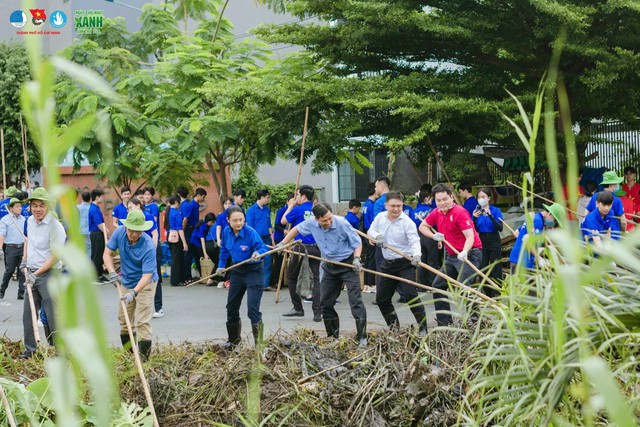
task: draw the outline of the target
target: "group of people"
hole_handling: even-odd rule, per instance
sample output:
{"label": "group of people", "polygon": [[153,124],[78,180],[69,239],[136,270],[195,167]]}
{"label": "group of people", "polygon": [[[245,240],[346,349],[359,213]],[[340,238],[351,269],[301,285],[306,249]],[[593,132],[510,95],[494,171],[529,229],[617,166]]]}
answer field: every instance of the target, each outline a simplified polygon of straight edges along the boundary
{"label": "group of people", "polygon": [[[370,185],[366,201],[350,200],[346,216],[335,215],[330,204],[317,202],[313,186],[303,184],[276,213],[272,224],[269,190],[258,190],[253,204],[245,211],[246,192],[237,188],[224,203],[222,212],[201,214],[207,191],[196,187],[192,199],[184,186],[167,199],[164,228],[171,255],[170,285],[179,287],[191,283],[191,263],[201,270],[200,258],[211,260],[217,268],[206,284],[227,287],[227,347],[233,348],[241,341],[240,305],[246,293],[250,325],[257,344],[263,327],[260,305],[263,292],[274,290],[282,268],[293,306],[283,317],[305,317],[303,299],[311,303],[314,321],[323,322],[328,336],[339,338],[340,322],[334,305],[345,286],[360,347],[367,346],[367,311],[361,296],[362,286],[376,292],[375,303],[389,327],[396,330],[400,325],[392,299],[396,291],[415,317],[419,335],[427,334],[427,314],[416,287],[407,282],[416,281],[433,288],[437,325],[449,325],[453,321],[448,293],[448,277],[470,285],[481,268],[497,284],[503,279],[501,237],[505,223],[501,210],[492,204],[493,190],[483,187],[473,194],[471,185],[461,184],[456,195],[450,184],[422,185],[415,209],[408,205],[402,193],[390,190],[391,180],[383,175]],[[100,188],[80,193],[80,229],[100,283],[110,283],[119,287],[123,304],[133,322],[140,352],[146,359],[151,349],[151,317],[163,317],[161,260],[160,211],[152,186],[139,189],[134,195],[127,186],[120,189],[121,202],[112,209],[112,227],[107,227],[100,205],[106,193]],[[36,352],[31,309],[25,285],[30,287],[50,343],[56,323],[47,283],[52,271],[63,267],[50,249],[66,240],[65,228],[58,219],[46,189],[37,187],[29,197],[11,186],[0,203],[0,255],[6,267],[0,290],[3,299],[11,276],[17,274],[19,299],[24,299],[25,358]],[[585,185],[585,196],[590,198],[579,215],[584,239],[600,247],[604,232],[616,238],[633,223],[620,198],[626,196],[640,206],[640,184],[635,183],[635,169],[626,168],[627,184],[613,171],[605,172],[597,193],[590,182]],[[527,241],[529,235],[562,225],[567,220],[566,207],[552,202],[533,215],[530,228],[526,221],[514,231],[515,243],[510,255],[511,273],[521,266],[529,270],[547,263]],[[130,341],[122,306],[119,313],[122,343],[126,348]],[[486,285],[481,291],[494,298],[501,290]],[[120,274],[115,270],[115,254],[119,254]],[[364,270],[364,282],[361,287],[360,272]]]}

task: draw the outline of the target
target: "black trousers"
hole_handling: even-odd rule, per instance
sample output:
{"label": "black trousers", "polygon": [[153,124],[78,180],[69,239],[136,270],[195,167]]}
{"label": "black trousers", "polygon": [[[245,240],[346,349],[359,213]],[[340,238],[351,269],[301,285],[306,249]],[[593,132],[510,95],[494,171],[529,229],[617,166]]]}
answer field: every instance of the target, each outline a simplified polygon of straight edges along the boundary
{"label": "black trousers", "polygon": [[192,235],[194,231],[194,227],[187,226],[184,231],[185,237],[187,244],[188,248],[187,252],[184,252],[183,261],[182,274],[181,281],[186,281],[191,279],[191,267],[194,261],[195,261],[198,271],[200,271],[199,263],[199,259],[194,260],[194,245],[190,241]]}
{"label": "black trousers", "polygon": [[[480,265],[480,269],[483,269],[497,261],[499,261],[486,273],[497,283],[503,280],[502,273],[502,265],[501,261],[502,257],[501,240],[498,232],[492,233],[479,233],[482,244],[482,257]],[[487,296],[492,297],[497,296],[498,291],[486,286],[481,289]]]}
{"label": "black trousers", "polygon": [[279,280],[283,263],[283,256],[282,252],[277,252],[272,255],[273,259],[273,265],[270,280],[270,287],[276,288]]}
{"label": "black trousers", "polygon": [[[438,248],[438,242],[419,233],[421,246],[421,261],[426,264],[437,270],[440,268],[439,258],[439,254],[442,250]],[[418,280],[420,284],[431,286],[436,276],[436,274],[424,268],[418,268]]]}
{"label": "black trousers", "polygon": [[24,284],[25,282],[24,272],[18,269],[23,257],[23,245],[5,244],[5,263],[6,269],[3,276],[0,288],[0,293],[4,294],[8,286],[10,280],[15,270],[17,269],[18,287],[18,296],[24,296],[25,288]]}
{"label": "black trousers", "polygon": [[[446,259],[441,269],[442,272],[466,285],[470,285],[472,282],[471,278],[475,275],[475,271],[467,264],[457,259],[457,255],[452,255],[447,253]],[[450,313],[450,303],[447,296],[438,292],[434,292],[433,297],[437,321],[439,325],[450,325],[452,322],[452,317]],[[482,255],[481,250],[476,248],[469,251],[467,258],[474,266],[479,267]],[[443,277],[437,276],[433,283],[433,287],[443,290],[449,290],[449,284]]]}
{"label": "black trousers", "polygon": [[[363,245],[363,249],[362,254],[364,260],[363,267],[372,271],[376,271],[376,262],[375,258],[376,250],[376,246],[370,243],[369,239],[362,238]],[[374,274],[365,272],[364,275],[364,285],[370,286],[374,286],[376,282],[376,277]]]}
{"label": "black trousers", "polygon": [[[302,256],[298,255],[292,255],[287,271],[287,284],[292,302],[295,310],[299,311],[303,311],[302,299],[297,293],[298,275],[300,271],[302,263]],[[314,314],[321,314],[321,299],[319,279],[319,271],[320,261],[315,259],[310,258],[309,263],[313,275],[312,290],[312,299],[313,297],[312,309]],[[319,257],[321,256],[319,248],[315,245],[304,245],[300,243],[294,246],[294,251],[304,254],[305,247],[309,255],[313,255]]]}
{"label": "black trousers", "polygon": [[104,232],[97,230],[99,231],[93,231],[90,233],[91,247],[91,259],[95,267],[98,278],[99,278],[104,274],[103,261],[103,256],[105,248],[105,243]]}
{"label": "black trousers", "polygon": [[244,294],[247,293],[247,312],[252,325],[259,324],[262,320],[262,315],[260,311],[260,306],[261,300],[264,290],[264,275],[263,262],[257,263],[249,263],[238,267],[231,271],[230,278],[230,284],[226,308],[227,312],[227,323],[236,323],[240,322],[240,316],[239,311]]}
{"label": "black trousers", "polygon": [[[36,317],[40,313],[40,309],[43,308],[51,336],[45,337],[51,344],[53,336],[57,329],[57,324],[54,312],[54,301],[48,289],[48,285],[53,269],[51,269],[39,275],[32,287],[32,292],[34,304],[36,312]],[[28,351],[35,352],[37,348],[33,326],[29,294],[26,293],[23,306],[23,319],[24,341],[25,347]],[[37,270],[32,268],[31,273]]]}
{"label": "black trousers", "polygon": [[213,240],[206,240],[205,243],[205,249],[207,254],[212,261],[214,265],[214,267],[217,267],[218,262],[219,258],[219,249],[217,246],[216,242]]}
{"label": "black trousers", "polygon": [[[346,285],[351,312],[355,319],[366,319],[366,310],[362,300],[360,286],[359,273],[355,272],[352,268],[336,265],[324,262],[322,264],[321,297],[322,315],[325,320],[337,319],[338,315],[334,308],[335,303],[341,292],[343,283]],[[353,264],[353,256],[341,261],[342,263]]]}
{"label": "black trousers", "polygon": [[[413,314],[417,322],[421,324],[426,321],[426,312],[423,304],[418,298],[417,288],[404,282],[384,277],[381,278],[376,290],[376,301],[381,313],[386,320],[388,315],[396,312],[393,304],[392,299],[396,290],[403,297]],[[410,261],[404,258],[389,260],[385,259],[381,266],[380,271],[390,275],[414,281],[415,279],[415,268]]]}
{"label": "black trousers", "polygon": [[156,286],[154,298],[154,307],[156,312],[163,308],[162,291],[162,273],[161,269],[162,249],[161,244],[159,241],[156,250],[156,259],[158,279]]}
{"label": "black trousers", "polygon": [[177,243],[169,243],[171,251],[171,255],[172,259],[171,268],[170,282],[171,286],[175,286],[184,281],[183,269],[184,267],[184,256],[183,245],[180,239]]}
{"label": "black trousers", "polygon": [[[385,260],[382,254],[382,249],[379,247],[375,246],[375,254],[374,252],[375,266],[376,266],[375,271],[381,272],[381,267],[383,263]],[[375,279],[375,283],[376,287],[380,284],[382,277],[378,275],[376,275]],[[414,278],[410,280],[415,280],[415,277]]]}

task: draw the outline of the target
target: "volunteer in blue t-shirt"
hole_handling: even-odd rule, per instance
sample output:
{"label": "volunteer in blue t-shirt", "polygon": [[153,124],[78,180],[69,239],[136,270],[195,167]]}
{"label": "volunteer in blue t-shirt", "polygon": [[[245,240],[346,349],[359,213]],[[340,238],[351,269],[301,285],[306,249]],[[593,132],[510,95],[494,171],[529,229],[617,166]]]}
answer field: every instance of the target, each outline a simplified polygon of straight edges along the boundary
{"label": "volunteer in blue t-shirt", "polygon": [[[613,194],[613,199],[611,211],[616,220],[611,223],[612,238],[619,239],[621,231],[626,231],[627,222],[621,199],[617,196],[614,193],[620,189],[620,183],[625,179],[621,177],[618,177],[615,171],[608,171],[603,174],[603,181],[599,184],[603,186],[603,191],[607,191]],[[596,200],[599,192],[593,195],[586,209],[585,216],[596,210]]]}
{"label": "volunteer in blue t-shirt", "polygon": [[[488,188],[481,188],[477,194],[477,205],[472,214],[474,225],[480,237],[482,244],[482,258],[479,269],[483,270],[490,265],[492,265],[491,269],[487,274],[498,283],[502,280],[502,265],[501,261],[502,257],[501,239],[500,234],[503,229],[503,216],[501,212],[497,207],[490,205],[491,197],[491,190]],[[492,288],[487,285],[481,289],[486,295],[493,298],[498,295],[498,290]]]}
{"label": "volunteer in blue t-shirt", "polygon": [[608,191],[597,192],[596,205],[596,209],[592,212],[588,213],[581,225],[581,229],[583,237],[586,242],[592,242],[598,249],[602,249],[602,236],[611,232],[612,226],[616,221],[613,217],[612,210],[613,201],[614,194]]}
{"label": "volunteer in blue t-shirt", "polygon": [[[156,254],[154,242],[145,232],[153,227],[153,221],[145,221],[144,213],[139,210],[131,210],[120,226],[114,232],[106,247],[103,258],[109,274],[109,280],[116,286],[122,286],[121,299],[125,304],[128,315],[132,325],[137,334],[138,345],[140,353],[144,360],[148,359],[151,350],[152,338],[152,330],[150,322],[152,317],[155,288],[158,277],[156,266]],[[129,345],[130,339],[121,303],[119,310],[120,334],[122,343],[125,348]],[[113,259],[116,251],[120,252],[121,278],[115,270]]]}

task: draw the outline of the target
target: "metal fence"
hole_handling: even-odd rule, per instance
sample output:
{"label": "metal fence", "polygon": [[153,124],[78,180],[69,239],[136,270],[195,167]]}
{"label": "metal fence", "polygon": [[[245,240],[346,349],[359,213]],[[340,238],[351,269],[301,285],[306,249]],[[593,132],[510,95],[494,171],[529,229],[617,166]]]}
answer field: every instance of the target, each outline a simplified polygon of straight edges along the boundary
{"label": "metal fence", "polygon": [[585,129],[585,133],[589,140],[585,153],[587,158],[596,152],[599,154],[596,157],[586,162],[585,166],[594,168],[605,167],[615,170],[621,173],[623,168],[627,166],[633,166],[637,168],[640,166],[640,130],[637,126],[633,126],[616,121],[616,122],[593,123]]}

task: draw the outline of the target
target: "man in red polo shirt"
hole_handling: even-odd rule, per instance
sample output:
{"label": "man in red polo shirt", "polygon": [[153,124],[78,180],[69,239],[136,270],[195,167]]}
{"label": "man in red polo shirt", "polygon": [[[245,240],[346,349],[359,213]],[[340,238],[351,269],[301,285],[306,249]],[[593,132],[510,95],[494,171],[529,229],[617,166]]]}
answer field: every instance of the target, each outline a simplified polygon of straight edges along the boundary
{"label": "man in red polo shirt", "polygon": [[[451,189],[443,184],[437,184],[432,189],[437,208],[430,213],[419,227],[419,231],[427,237],[439,242],[446,240],[460,253],[456,254],[448,245],[445,245],[447,252],[446,259],[441,271],[451,277],[456,278],[461,282],[466,282],[475,272],[464,260],[468,260],[478,268],[482,257],[482,245],[469,214],[464,208],[454,203],[454,199]],[[450,304],[446,296],[440,293],[434,292],[433,297],[438,325],[450,325],[452,321],[450,310]],[[448,284],[444,278],[437,276],[432,285],[436,289],[448,290]],[[431,227],[437,227],[438,232],[433,232]]]}

